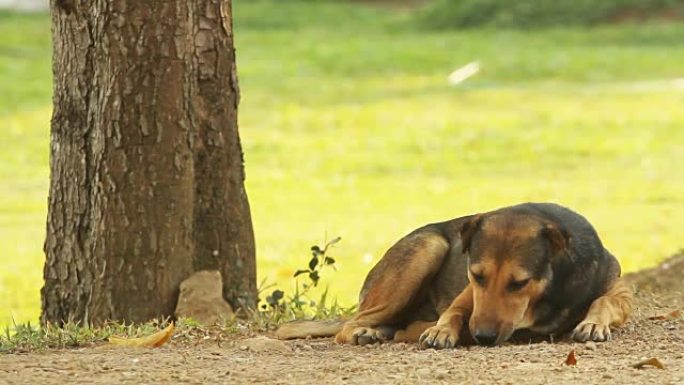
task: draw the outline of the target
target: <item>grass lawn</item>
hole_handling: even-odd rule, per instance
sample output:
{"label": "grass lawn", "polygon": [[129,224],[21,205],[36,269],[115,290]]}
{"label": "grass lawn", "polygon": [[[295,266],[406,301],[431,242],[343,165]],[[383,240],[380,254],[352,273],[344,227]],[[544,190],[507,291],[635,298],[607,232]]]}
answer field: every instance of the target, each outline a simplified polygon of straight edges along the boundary
{"label": "grass lawn", "polygon": [[[242,94],[240,125],[246,161],[247,183],[257,240],[259,275],[289,292],[293,270],[307,264],[309,246],[340,235],[343,239],[332,251],[339,269],[322,276],[344,305],[353,303],[366,272],[400,236],[420,225],[523,201],[555,201],[574,208],[589,218],[627,271],[649,266],[684,247],[684,166],[684,84],[672,80],[684,77],[684,25],[677,24],[526,31],[476,30],[439,32],[416,29],[403,12],[357,5],[235,0],[236,43]],[[48,154],[51,90],[49,16],[0,13],[0,245],[0,324],[38,318],[43,257],[42,250],[48,180]],[[459,87],[450,87],[445,80],[452,70],[474,60],[480,60],[482,71]]]}

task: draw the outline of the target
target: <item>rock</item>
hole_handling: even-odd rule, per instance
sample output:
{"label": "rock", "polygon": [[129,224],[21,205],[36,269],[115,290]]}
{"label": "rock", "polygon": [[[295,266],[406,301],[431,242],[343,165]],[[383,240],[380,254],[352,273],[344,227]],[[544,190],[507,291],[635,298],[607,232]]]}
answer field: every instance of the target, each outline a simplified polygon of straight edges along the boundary
{"label": "rock", "polygon": [[240,349],[258,353],[263,352],[269,352],[292,353],[292,349],[283,341],[266,337],[260,336],[258,337],[250,338],[240,341]]}
{"label": "rock", "polygon": [[441,380],[449,378],[449,374],[450,374],[448,370],[441,369],[439,369],[435,371],[435,379]]}
{"label": "rock", "polygon": [[200,271],[195,273],[180,284],[180,293],[175,313],[176,317],[183,317],[190,318],[206,326],[214,325],[220,321],[233,318],[234,315],[232,307],[223,299],[222,290],[223,285],[221,276],[219,271],[214,270],[210,271]]}

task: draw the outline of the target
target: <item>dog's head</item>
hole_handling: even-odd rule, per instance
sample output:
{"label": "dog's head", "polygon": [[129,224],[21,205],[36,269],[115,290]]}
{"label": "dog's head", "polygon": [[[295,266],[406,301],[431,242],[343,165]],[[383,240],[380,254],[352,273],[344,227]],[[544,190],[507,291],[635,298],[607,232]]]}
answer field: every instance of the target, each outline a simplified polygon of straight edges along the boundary
{"label": "dog's head", "polygon": [[469,323],[470,332],[478,343],[488,345],[500,344],[510,338],[515,330],[531,327],[534,322],[534,309],[537,302],[542,296],[552,277],[551,266],[555,258],[560,258],[568,246],[570,236],[560,225],[536,216],[522,213],[498,212],[473,216],[461,230],[462,251],[468,255],[468,278],[472,286],[474,307]]}

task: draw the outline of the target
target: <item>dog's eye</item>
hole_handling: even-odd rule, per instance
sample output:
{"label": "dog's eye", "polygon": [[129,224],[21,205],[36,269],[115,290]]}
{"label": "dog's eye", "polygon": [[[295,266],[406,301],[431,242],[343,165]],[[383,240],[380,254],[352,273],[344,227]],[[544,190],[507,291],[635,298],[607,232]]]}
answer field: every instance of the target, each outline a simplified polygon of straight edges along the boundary
{"label": "dog's eye", "polygon": [[485,286],[485,278],[483,275],[479,274],[475,274],[471,272],[473,279],[477,284],[481,286]]}
{"label": "dog's eye", "polygon": [[521,290],[523,288],[529,283],[530,279],[529,278],[517,281],[511,281],[508,286],[508,290],[509,292],[513,292]]}
{"label": "dog's eye", "polygon": [[519,291],[523,288],[529,283],[530,279],[526,279],[517,281],[511,281],[508,286],[508,290],[511,292]]}

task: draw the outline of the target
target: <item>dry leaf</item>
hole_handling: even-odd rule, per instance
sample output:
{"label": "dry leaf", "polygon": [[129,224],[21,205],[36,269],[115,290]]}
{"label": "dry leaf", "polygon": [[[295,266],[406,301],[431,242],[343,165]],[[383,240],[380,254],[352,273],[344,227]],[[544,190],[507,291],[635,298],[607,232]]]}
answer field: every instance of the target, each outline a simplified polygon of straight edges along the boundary
{"label": "dry leaf", "polygon": [[146,337],[134,338],[109,337],[109,343],[115,345],[135,347],[159,347],[169,340],[173,334],[175,324],[171,323],[166,328]]}
{"label": "dry leaf", "polygon": [[647,318],[650,320],[671,320],[681,318],[682,316],[681,312],[679,310],[675,310],[669,313],[650,317]]}
{"label": "dry leaf", "polygon": [[655,367],[659,369],[665,369],[664,365],[656,358],[651,358],[642,361],[631,366],[634,368],[640,369],[644,367],[645,366],[651,366]]}
{"label": "dry leaf", "polygon": [[571,366],[575,366],[577,364],[577,360],[575,354],[575,350],[571,350],[568,355],[565,361],[565,365]]}

